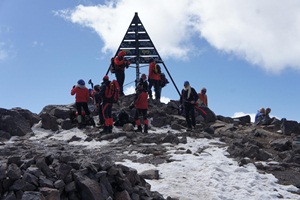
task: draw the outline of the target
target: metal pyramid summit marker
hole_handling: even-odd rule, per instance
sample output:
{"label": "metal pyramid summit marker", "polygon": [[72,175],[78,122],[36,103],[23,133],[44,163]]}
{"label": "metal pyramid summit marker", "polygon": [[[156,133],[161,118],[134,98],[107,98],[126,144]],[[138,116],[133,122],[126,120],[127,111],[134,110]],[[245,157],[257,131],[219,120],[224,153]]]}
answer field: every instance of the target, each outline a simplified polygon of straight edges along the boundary
{"label": "metal pyramid summit marker", "polygon": [[[152,41],[141,21],[139,17],[137,11],[134,16],[118,49],[115,56],[119,53],[118,52],[122,50],[126,52],[125,59],[130,60],[132,64],[136,64],[136,84],[139,79],[140,75],[140,64],[149,64],[150,58],[154,59],[157,63],[161,63],[164,67],[169,76],[179,95],[181,95],[174,81],[164,63],[161,58]],[[108,70],[106,74],[110,71]]]}

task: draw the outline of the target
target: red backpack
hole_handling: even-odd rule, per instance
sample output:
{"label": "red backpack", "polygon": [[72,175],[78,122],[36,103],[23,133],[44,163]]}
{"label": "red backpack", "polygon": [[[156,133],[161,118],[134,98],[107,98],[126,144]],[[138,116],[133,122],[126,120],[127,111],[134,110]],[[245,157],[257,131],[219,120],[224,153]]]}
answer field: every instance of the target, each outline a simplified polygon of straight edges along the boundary
{"label": "red backpack", "polygon": [[105,98],[111,99],[113,103],[117,103],[119,98],[120,88],[118,82],[116,80],[112,80],[106,88],[105,93]]}

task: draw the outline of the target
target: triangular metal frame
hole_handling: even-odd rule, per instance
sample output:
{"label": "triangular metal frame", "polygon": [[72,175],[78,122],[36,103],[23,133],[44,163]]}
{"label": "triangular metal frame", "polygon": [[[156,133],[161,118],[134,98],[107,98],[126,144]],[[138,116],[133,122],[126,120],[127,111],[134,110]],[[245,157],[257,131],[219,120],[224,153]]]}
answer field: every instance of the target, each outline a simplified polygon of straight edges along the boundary
{"label": "triangular metal frame", "polygon": [[[152,58],[158,63],[162,63],[164,67],[179,95],[181,95],[176,85],[165,64],[162,60],[151,39],[148,34],[139,17],[137,12],[136,12],[131,23],[130,24],[124,37],[114,57],[117,56],[118,52],[122,50],[126,51],[126,59],[131,61],[132,64],[136,64],[136,84],[139,79],[140,75],[140,64],[149,64],[149,60]],[[108,68],[106,75],[109,73],[110,68]]]}

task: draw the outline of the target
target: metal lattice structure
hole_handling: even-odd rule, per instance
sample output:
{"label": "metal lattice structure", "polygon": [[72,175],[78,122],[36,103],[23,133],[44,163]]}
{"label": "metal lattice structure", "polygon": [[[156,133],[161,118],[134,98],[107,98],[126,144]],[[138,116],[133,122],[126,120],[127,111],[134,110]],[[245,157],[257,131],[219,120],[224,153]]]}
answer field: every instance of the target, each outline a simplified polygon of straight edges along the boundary
{"label": "metal lattice structure", "polygon": [[[122,50],[126,52],[125,59],[130,60],[131,64],[135,64],[136,72],[136,84],[139,79],[140,73],[140,64],[149,64],[150,58],[154,59],[158,63],[163,65],[168,75],[177,91],[180,97],[180,93],[176,85],[165,64],[162,60],[151,39],[148,34],[139,17],[137,12],[136,12],[119,47],[116,52],[115,56],[117,56],[118,52]],[[110,69],[108,69],[106,75],[108,74]]]}

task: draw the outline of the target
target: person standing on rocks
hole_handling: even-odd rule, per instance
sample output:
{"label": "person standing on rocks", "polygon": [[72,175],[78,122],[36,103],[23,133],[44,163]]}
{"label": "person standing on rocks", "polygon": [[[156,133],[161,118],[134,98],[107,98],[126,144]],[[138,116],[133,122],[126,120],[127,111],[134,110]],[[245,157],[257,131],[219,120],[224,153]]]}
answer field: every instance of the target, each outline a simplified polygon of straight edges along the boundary
{"label": "person standing on rocks", "polygon": [[126,52],[122,50],[118,54],[114,59],[115,70],[115,74],[118,84],[119,82],[120,92],[120,96],[124,96],[123,87],[123,86],[125,79],[125,68],[128,68],[130,64],[130,61],[125,59],[124,57],[126,54]]}
{"label": "person standing on rocks", "polygon": [[103,131],[99,132],[102,133],[112,133],[113,126],[112,109],[113,103],[112,98],[107,96],[108,91],[110,86],[111,81],[109,81],[109,78],[106,74],[103,78],[103,83],[101,86],[100,91],[99,93],[102,98],[102,110],[104,121],[104,126]]}
{"label": "person standing on rocks", "polygon": [[98,112],[99,120],[99,126],[103,126],[105,122],[104,119],[102,111],[102,98],[100,94],[100,89],[101,89],[100,85],[95,85],[94,88],[94,99],[96,107]]}
{"label": "person standing on rocks", "polygon": [[150,59],[149,70],[148,79],[149,83],[149,87],[148,91],[150,100],[152,100],[152,86],[154,86],[155,96],[156,101],[160,101],[160,94],[161,90],[160,85],[161,76],[160,78],[161,71],[160,66],[156,63],[154,59]]}
{"label": "person standing on rocks", "polygon": [[143,89],[147,91],[148,93],[148,89],[149,85],[148,83],[146,74],[142,74],[140,80],[139,78],[139,83],[137,84],[142,84],[143,85]]}
{"label": "person standing on rocks", "polygon": [[142,132],[142,128],[141,123],[139,118],[142,114],[143,118],[144,126],[144,133],[148,133],[148,121],[147,117],[148,105],[148,94],[146,89],[144,88],[142,83],[139,83],[136,90],[136,94],[134,103],[130,105],[130,109],[132,109],[134,106],[136,109],[135,116],[135,120],[137,127],[138,127],[136,131],[138,132]]}
{"label": "person standing on rocks", "polygon": [[95,126],[95,123],[91,114],[88,107],[89,95],[89,91],[87,87],[85,85],[85,81],[81,79],[77,82],[78,85],[76,86],[74,85],[71,91],[71,94],[72,96],[76,94],[75,98],[76,100],[76,107],[78,114],[77,118],[78,124],[78,128],[83,128],[83,124],[82,123],[83,121],[82,108],[84,109],[85,113],[89,118],[89,119],[93,126]]}
{"label": "person standing on rocks", "polygon": [[197,93],[194,88],[191,87],[188,81],[185,81],[184,83],[184,87],[182,90],[181,97],[180,101],[185,111],[185,116],[188,128],[188,129],[186,130],[191,131],[193,126],[194,129],[196,125],[195,114],[195,105],[199,97]]}

